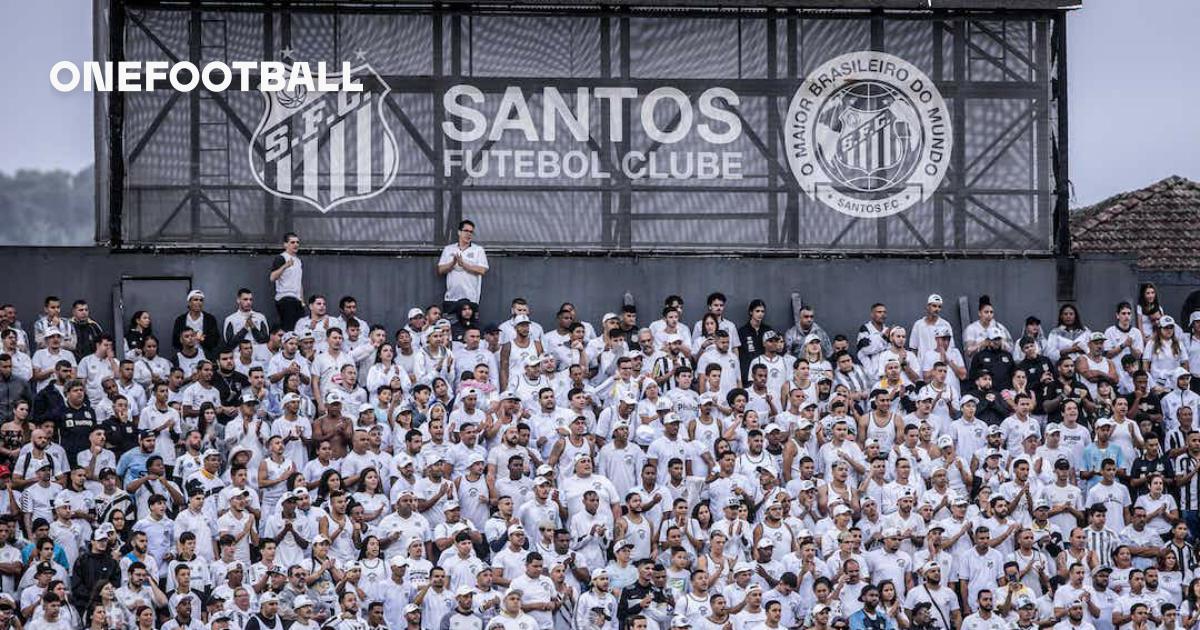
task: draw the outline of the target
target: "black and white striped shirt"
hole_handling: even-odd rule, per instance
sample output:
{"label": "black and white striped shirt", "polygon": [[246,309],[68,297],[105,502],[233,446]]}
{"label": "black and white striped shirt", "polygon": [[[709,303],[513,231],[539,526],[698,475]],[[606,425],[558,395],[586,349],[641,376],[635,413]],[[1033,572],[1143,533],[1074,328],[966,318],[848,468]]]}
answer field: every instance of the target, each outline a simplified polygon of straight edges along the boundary
{"label": "black and white striped shirt", "polygon": [[1110,529],[1106,527],[1098,531],[1089,526],[1084,529],[1086,536],[1086,545],[1089,550],[1093,551],[1097,554],[1101,566],[1112,566],[1112,552],[1120,543],[1119,536]]}
{"label": "black and white striped shirt", "polygon": [[[1197,474],[1178,488],[1178,502],[1180,510],[1200,510],[1200,474]],[[1196,469],[1200,462],[1186,452],[1174,460],[1174,471],[1177,476],[1185,475]]]}
{"label": "black and white striped shirt", "polygon": [[1166,547],[1169,552],[1176,556],[1177,564],[1182,573],[1185,583],[1196,577],[1197,568],[1200,568],[1200,560],[1198,560],[1194,551],[1190,546],[1186,545],[1182,547],[1176,546],[1173,542],[1169,542]]}
{"label": "black and white striped shirt", "polygon": [[1186,435],[1178,427],[1167,432],[1165,438],[1165,444],[1163,449],[1165,452],[1169,452],[1174,449],[1181,448],[1186,448]]}

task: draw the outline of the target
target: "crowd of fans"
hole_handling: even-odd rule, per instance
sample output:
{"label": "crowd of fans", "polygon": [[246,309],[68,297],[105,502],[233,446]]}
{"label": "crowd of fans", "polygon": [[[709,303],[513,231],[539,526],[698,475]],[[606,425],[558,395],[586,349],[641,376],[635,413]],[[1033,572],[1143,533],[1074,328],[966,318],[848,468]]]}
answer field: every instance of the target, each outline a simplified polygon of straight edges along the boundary
{"label": "crowd of fans", "polygon": [[717,291],[696,307],[673,295],[652,310],[629,305],[596,318],[565,303],[542,325],[532,319],[536,296],[513,298],[508,320],[484,324],[477,307],[489,260],[466,220],[437,263],[448,287],[442,303],[412,308],[396,330],[370,321],[354,298],[305,293],[299,237],[289,233],[269,272],[275,306],[271,318],[256,310],[255,294],[240,289],[228,317],[208,310],[212,303],[200,288],[186,295],[186,309],[168,327],[137,310],[118,341],[91,317],[86,302],[45,297],[44,311],[28,330],[10,305],[0,311],[0,629],[221,630],[684,630],[991,630],[1053,627],[1057,630],[1196,629],[1200,616],[1200,431],[1200,311],[1178,322],[1163,312],[1152,285],[1102,316],[1063,305],[1052,328],[1033,317],[1004,325],[986,295],[978,301],[978,318],[956,335],[935,293],[910,327],[895,323],[881,303],[857,331],[826,332],[808,304],[785,314],[753,299],[743,320],[726,317],[726,297]]}

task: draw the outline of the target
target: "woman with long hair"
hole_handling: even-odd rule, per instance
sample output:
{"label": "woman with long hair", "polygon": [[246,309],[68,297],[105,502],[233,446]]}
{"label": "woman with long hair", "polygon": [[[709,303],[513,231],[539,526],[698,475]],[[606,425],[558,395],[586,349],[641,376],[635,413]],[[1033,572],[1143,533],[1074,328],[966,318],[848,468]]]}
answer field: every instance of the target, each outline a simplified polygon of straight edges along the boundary
{"label": "woman with long hair", "polygon": [[139,310],[134,313],[124,334],[125,351],[124,356],[128,358],[134,358],[140,356],[145,339],[153,333],[150,312],[143,310]]}
{"label": "woman with long hair", "polygon": [[[61,603],[59,615],[60,624],[64,624],[69,628],[82,628],[82,622],[79,611],[73,602],[71,602],[69,590],[66,585],[66,581],[62,579],[53,579],[48,586],[46,592],[55,594]],[[40,603],[29,618],[31,623],[38,620],[44,621],[44,612]]]}
{"label": "woman with long hair", "polygon": [[330,469],[324,472],[321,476],[318,484],[316,498],[312,501],[312,505],[327,509],[326,504],[331,493],[335,491],[344,490],[342,476],[338,471]]}
{"label": "woman with long hair", "polygon": [[125,630],[133,625],[133,616],[116,598],[116,589],[110,581],[105,581],[96,587],[91,596],[88,609],[93,611],[97,608],[105,610],[109,630]]}
{"label": "woman with long hair", "polygon": [[[134,503],[130,495],[125,495],[127,499],[113,505],[118,508],[109,511],[107,520],[113,527],[113,532],[110,533],[110,548],[115,545],[120,545],[122,541],[126,539],[132,526],[135,522],[130,513],[134,508]],[[119,509],[120,505],[128,505],[128,509]]]}
{"label": "woman with long hair", "polygon": [[1045,353],[1051,360],[1056,361],[1062,357],[1069,357],[1073,359],[1087,351],[1090,331],[1084,323],[1077,307],[1073,304],[1068,303],[1061,306],[1058,313],[1057,325],[1048,332]]}
{"label": "woman with long hair", "polygon": [[[12,416],[10,420],[0,425],[0,457],[12,464],[18,459],[22,451],[30,441],[31,425],[29,421],[31,410],[31,402],[22,397],[12,404]],[[0,505],[4,505],[0,512],[19,516],[17,506],[19,499],[19,494],[10,484],[4,493],[0,495]]]}
{"label": "woman with long hair", "polygon": [[1183,630],[1195,630],[1200,619],[1200,577],[1194,577],[1187,585],[1186,591],[1183,595],[1180,611],[1181,626]]}
{"label": "woman with long hair", "polygon": [[1165,548],[1159,554],[1157,565],[1159,577],[1159,584],[1158,588],[1168,594],[1168,601],[1180,602],[1184,586],[1183,581],[1184,577],[1176,555]]}
{"label": "woman with long hair", "polygon": [[887,579],[880,581],[877,585],[879,592],[879,605],[887,616],[894,620],[898,628],[902,629],[907,629],[910,625],[909,620],[904,610],[903,603],[900,599],[896,586],[891,579]]}
{"label": "woman with long hair", "polygon": [[832,365],[828,359],[824,355],[820,338],[814,334],[810,334],[806,339],[801,349],[801,358],[805,360],[809,363],[809,368],[810,376],[814,381],[823,376],[832,381],[834,375]]}
{"label": "woman with long hair", "polygon": [[365,523],[373,526],[378,525],[387,511],[389,504],[388,497],[384,494],[381,477],[376,468],[368,467],[361,472],[356,491],[352,495],[353,500],[363,506]]}
{"label": "woman with long hair", "polygon": [[370,587],[377,583],[384,583],[389,579],[390,573],[386,563],[382,557],[381,544],[377,536],[370,534],[363,539],[360,549],[359,562],[362,569],[359,586],[370,592]]}
{"label": "woman with long hair", "polygon": [[1172,390],[1176,387],[1175,378],[1171,375],[1177,367],[1188,367],[1188,355],[1176,332],[1176,326],[1174,320],[1169,316],[1164,315],[1159,319],[1157,327],[1146,346],[1143,358],[1143,367],[1150,375],[1156,385]]}
{"label": "woman with long hair", "polygon": [[965,358],[969,361],[972,356],[978,351],[982,344],[990,338],[992,334],[996,333],[1000,335],[1002,349],[1007,352],[1011,352],[1013,347],[1013,339],[1007,328],[995,318],[995,308],[989,295],[981,295],[978,301],[978,319],[967,326],[963,333],[964,351]]}
{"label": "woman with long hair", "polygon": [[1162,306],[1159,300],[1156,287],[1153,283],[1148,282],[1139,285],[1137,303],[1135,307],[1135,324],[1142,332],[1144,339],[1150,339],[1154,331],[1154,323],[1151,316],[1163,312]]}
{"label": "woman with long hair", "polygon": [[[111,628],[115,630],[116,626],[110,624],[108,610],[98,604],[94,604],[89,606],[86,612],[85,619],[88,630],[107,630]],[[14,625],[14,629],[22,626]],[[18,623],[20,622],[14,619]]]}
{"label": "woman with long hair", "polygon": [[[693,338],[691,344],[692,356],[698,357],[706,350],[714,345],[716,341],[716,334],[720,327],[720,321],[715,314],[708,312],[701,318],[700,335]],[[701,374],[696,376],[701,379]]]}
{"label": "woman with long hair", "polygon": [[407,372],[395,362],[396,352],[394,345],[388,342],[384,342],[376,349],[374,362],[370,367],[367,374],[366,383],[367,389],[374,404],[378,403],[378,390],[382,387],[387,386],[391,388],[395,394],[409,391],[412,384]]}
{"label": "woman with long hair", "polygon": [[217,410],[214,404],[210,402],[203,402],[198,410],[198,416],[181,419],[178,428],[179,435],[186,435],[194,430],[199,431],[202,437],[202,444],[206,448],[216,443],[215,430],[217,423]]}
{"label": "woman with long hair", "polygon": [[702,500],[691,511],[691,520],[701,531],[706,532],[710,530],[715,520],[708,500]]}

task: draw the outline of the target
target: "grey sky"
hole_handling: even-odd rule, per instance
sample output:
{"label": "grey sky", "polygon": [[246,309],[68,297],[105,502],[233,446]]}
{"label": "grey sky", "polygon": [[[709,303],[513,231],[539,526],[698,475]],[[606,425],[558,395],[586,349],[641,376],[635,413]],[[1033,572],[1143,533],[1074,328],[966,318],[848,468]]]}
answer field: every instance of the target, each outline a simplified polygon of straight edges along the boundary
{"label": "grey sky", "polygon": [[[1151,183],[1174,173],[1200,180],[1200,152],[1194,148],[1200,137],[1200,118],[1192,111],[1197,95],[1195,60],[1200,58],[1200,41],[1193,32],[1200,21],[1200,3],[1195,0],[1085,0],[1086,8],[1073,13],[1069,22],[1071,169],[1076,206],[1093,203],[1115,193]],[[53,62],[63,59],[82,61],[91,57],[91,0],[0,0],[0,58],[7,59],[4,94],[0,102],[0,171],[10,173],[19,168],[62,168],[76,171],[93,161],[91,97],[84,93],[59,94],[50,87],[47,76]]]}

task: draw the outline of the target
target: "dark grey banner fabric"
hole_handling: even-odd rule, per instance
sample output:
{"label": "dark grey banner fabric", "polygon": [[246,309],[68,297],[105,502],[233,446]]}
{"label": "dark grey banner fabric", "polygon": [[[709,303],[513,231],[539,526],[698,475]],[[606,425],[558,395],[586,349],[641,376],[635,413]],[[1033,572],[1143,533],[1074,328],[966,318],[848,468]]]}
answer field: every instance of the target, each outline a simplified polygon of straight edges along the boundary
{"label": "dark grey banner fabric", "polygon": [[123,20],[123,55],[128,60],[223,62],[263,59],[327,63],[332,74],[348,61],[365,91],[354,97],[307,90],[125,93],[119,129],[124,181],[116,181],[121,243],[136,246],[271,246],[287,229],[303,234],[305,245],[353,250],[432,250],[447,241],[461,217],[476,221],[480,241],[492,248],[547,251],[760,252],[1051,252],[1056,194],[1054,145],[1058,132],[1052,14],[878,15],[763,11],[467,12],[192,11],[130,6]]}

